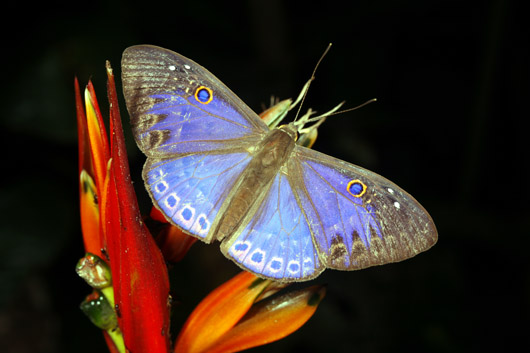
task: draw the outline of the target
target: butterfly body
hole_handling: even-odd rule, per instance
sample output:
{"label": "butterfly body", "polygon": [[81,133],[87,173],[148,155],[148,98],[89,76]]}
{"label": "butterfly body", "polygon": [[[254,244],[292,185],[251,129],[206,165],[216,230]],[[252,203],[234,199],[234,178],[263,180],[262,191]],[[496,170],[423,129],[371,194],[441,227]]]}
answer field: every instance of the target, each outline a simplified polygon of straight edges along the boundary
{"label": "butterfly body", "polygon": [[429,248],[436,242],[437,234],[431,218],[418,202],[392,182],[370,171],[296,144],[297,135],[304,129],[303,123],[292,123],[270,130],[256,114],[206,69],[179,54],[154,46],[135,46],[125,50],[122,61],[122,76],[125,96],[137,144],[147,156],[143,177],[154,203],[171,222],[188,233],[208,243],[217,240],[221,241],[221,251],[238,265],[262,277],[283,281],[299,281],[317,277],[326,267],[349,270],[403,260]]}
{"label": "butterfly body", "polygon": [[256,209],[253,205],[260,203],[266,194],[262,191],[269,189],[274,178],[285,165],[295,145],[294,139],[296,132],[293,128],[280,127],[270,131],[256,149],[252,148],[249,152],[252,158],[249,164],[241,174],[234,187],[233,186],[234,194],[229,196],[223,201],[230,205],[223,214],[218,215],[218,225],[213,233],[217,240],[221,240],[237,231],[237,227],[243,223],[243,218],[248,217],[252,218]]}

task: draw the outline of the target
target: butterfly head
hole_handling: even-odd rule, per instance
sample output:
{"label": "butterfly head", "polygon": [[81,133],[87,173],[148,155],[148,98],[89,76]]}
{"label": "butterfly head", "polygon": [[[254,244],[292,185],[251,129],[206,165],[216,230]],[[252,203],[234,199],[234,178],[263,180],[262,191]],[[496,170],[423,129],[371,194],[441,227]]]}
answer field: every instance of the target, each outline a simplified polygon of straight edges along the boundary
{"label": "butterfly head", "polygon": [[[318,116],[313,116],[316,112],[310,109],[303,115],[292,122],[288,124],[277,126],[286,116],[289,111],[290,111],[301,102],[306,94],[312,80],[309,80],[304,86],[296,100],[287,99],[274,104],[259,116],[266,122],[270,129],[277,128],[285,132],[300,145],[311,148],[318,135],[317,131],[318,127],[325,121],[326,117],[333,114],[342,106],[344,101],[331,110]],[[306,127],[306,125],[311,123],[315,123],[310,126]],[[298,109],[297,118],[300,111]]]}
{"label": "butterfly head", "polygon": [[286,133],[295,141],[297,141],[299,137],[299,134],[295,125],[293,124],[295,123],[288,123],[290,124],[285,124],[278,127],[277,129],[281,130]]}
{"label": "butterfly head", "polygon": [[[300,118],[288,124],[280,126],[280,128],[292,136],[299,146],[300,145],[306,147],[311,148],[315,141],[318,135],[318,128],[326,119],[326,117],[332,114],[342,106],[343,102],[342,102],[330,111],[318,116],[313,116],[316,112],[310,109]],[[313,123],[315,124],[308,126],[305,125]]]}

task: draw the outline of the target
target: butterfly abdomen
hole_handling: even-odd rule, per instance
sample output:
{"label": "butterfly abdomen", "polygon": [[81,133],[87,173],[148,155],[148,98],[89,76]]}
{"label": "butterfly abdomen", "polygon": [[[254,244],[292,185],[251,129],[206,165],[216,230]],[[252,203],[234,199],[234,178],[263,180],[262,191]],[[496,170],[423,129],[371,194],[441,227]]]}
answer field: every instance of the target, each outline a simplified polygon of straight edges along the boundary
{"label": "butterfly abdomen", "polygon": [[295,142],[291,134],[282,129],[278,128],[270,131],[254,151],[252,160],[243,172],[236,183],[235,192],[228,198],[230,205],[222,215],[216,233],[215,237],[220,240],[236,232],[240,225],[243,224],[245,219],[249,219],[256,211],[255,204],[258,205],[266,195],[271,186],[273,180],[279,170],[287,161],[295,145]]}

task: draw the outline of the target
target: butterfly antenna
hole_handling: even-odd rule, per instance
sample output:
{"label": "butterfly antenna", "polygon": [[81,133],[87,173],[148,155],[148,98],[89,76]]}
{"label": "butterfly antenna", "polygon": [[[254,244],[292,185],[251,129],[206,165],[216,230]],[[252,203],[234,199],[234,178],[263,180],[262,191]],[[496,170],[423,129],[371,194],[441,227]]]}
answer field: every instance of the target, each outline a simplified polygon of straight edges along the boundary
{"label": "butterfly antenna", "polygon": [[339,111],[335,111],[345,102],[343,102],[335,108],[332,110],[322,115],[314,117],[305,121],[305,124],[313,122],[319,121],[330,116],[344,113],[359,109],[369,104],[377,101],[376,97],[371,99],[355,107]]}
{"label": "butterfly antenna", "polygon": [[310,85],[313,80],[315,79],[315,75],[316,71],[323,59],[329,51],[333,43],[329,43],[327,47],[315,66],[310,79],[306,84],[303,89],[303,96],[295,117],[294,122],[298,119],[302,107]]}

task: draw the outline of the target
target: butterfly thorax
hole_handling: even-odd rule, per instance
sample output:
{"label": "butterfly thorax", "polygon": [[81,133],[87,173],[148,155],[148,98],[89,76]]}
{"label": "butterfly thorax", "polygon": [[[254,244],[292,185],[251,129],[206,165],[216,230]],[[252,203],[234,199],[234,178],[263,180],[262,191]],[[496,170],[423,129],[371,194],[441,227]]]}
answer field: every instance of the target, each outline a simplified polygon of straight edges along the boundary
{"label": "butterfly thorax", "polygon": [[284,125],[279,126],[277,129],[280,130],[289,135],[290,138],[294,141],[296,141],[298,136],[298,132],[299,128],[296,126],[294,122],[291,122],[291,123]]}
{"label": "butterfly thorax", "polygon": [[280,169],[287,161],[295,145],[296,130],[293,130],[294,126],[284,125],[270,131],[253,152],[253,158],[236,182],[236,187],[233,188],[234,192],[227,197],[230,199],[230,206],[219,221],[215,237],[220,240],[235,232],[241,224],[245,224],[244,219],[251,217],[257,212],[257,207],[253,207],[260,204],[270,188],[274,178]]}

